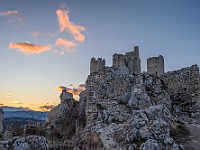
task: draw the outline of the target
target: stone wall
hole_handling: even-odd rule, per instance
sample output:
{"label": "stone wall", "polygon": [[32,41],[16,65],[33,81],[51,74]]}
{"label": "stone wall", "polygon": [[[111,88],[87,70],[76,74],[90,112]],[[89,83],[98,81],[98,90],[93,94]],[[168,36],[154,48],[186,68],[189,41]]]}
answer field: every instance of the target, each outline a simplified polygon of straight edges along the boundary
{"label": "stone wall", "polygon": [[196,104],[199,104],[199,83],[200,85],[199,67],[196,65],[192,65],[192,66],[185,68],[179,70],[173,71],[168,72],[162,75],[161,77],[166,85],[167,85],[168,90],[170,93],[173,104],[180,107],[182,111],[189,112],[193,113],[194,112],[198,110],[195,110]]}
{"label": "stone wall", "polygon": [[1,107],[0,110],[0,136],[3,130],[3,126],[2,124],[3,118],[3,111]]}
{"label": "stone wall", "polygon": [[147,60],[147,71],[149,74],[153,74],[159,76],[161,76],[164,72],[164,59],[162,55],[157,56],[159,57],[155,57],[149,58]]}
{"label": "stone wall", "polygon": [[90,64],[90,73],[96,72],[102,70],[104,67],[105,69],[105,59],[99,58],[97,60],[94,58],[92,58]]}

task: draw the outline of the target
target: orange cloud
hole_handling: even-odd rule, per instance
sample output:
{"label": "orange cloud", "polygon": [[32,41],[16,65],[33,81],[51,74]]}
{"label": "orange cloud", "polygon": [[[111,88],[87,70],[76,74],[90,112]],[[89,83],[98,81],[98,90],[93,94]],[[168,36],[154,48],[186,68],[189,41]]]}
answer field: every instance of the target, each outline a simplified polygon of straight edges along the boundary
{"label": "orange cloud", "polygon": [[40,53],[51,50],[51,45],[39,45],[33,44],[29,42],[24,42],[22,43],[11,43],[9,44],[9,48],[13,49],[17,49],[21,52],[27,55],[39,54]]}
{"label": "orange cloud", "polygon": [[68,52],[71,52],[75,50],[71,48],[74,47],[78,45],[78,44],[72,41],[66,39],[60,38],[59,37],[56,41],[55,45],[56,47],[60,47],[64,50]]}
{"label": "orange cloud", "polygon": [[71,34],[75,40],[82,42],[85,40],[85,37],[81,32],[85,30],[85,27],[78,25],[77,25],[70,21],[69,17],[68,12],[69,11],[65,10],[58,9],[56,12],[57,16],[58,24],[59,22],[60,32],[68,31]]}
{"label": "orange cloud", "polygon": [[19,101],[12,101],[9,103],[14,104],[23,104]]}
{"label": "orange cloud", "polygon": [[43,111],[49,111],[55,107],[54,105],[46,105],[38,107]]}
{"label": "orange cloud", "polygon": [[56,88],[54,89],[57,91],[61,93],[63,93],[61,92],[65,90],[70,93],[71,93],[75,96],[79,96],[80,93],[85,90],[85,85],[83,84],[78,85],[72,84],[69,86],[73,88],[63,87],[65,86],[59,86]]}

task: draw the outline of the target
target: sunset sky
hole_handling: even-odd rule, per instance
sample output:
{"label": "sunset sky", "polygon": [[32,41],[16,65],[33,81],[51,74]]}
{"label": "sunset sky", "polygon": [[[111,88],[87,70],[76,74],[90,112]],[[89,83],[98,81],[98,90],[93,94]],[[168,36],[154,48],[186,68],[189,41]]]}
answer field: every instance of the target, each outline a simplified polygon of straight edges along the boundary
{"label": "sunset sky", "polygon": [[28,107],[32,109],[39,110],[41,106],[48,105],[55,105],[59,103],[59,90],[58,86],[64,86],[69,88],[77,93],[83,89],[82,84],[84,84],[89,72],[89,64],[92,57],[100,57],[106,59],[106,65],[112,66],[112,55],[115,53],[124,53],[132,50],[135,45],[139,46],[142,63],[142,70],[146,72],[146,58],[156,56],[163,55],[165,59],[165,65],[166,71],[177,69],[195,64],[200,65],[200,1],[196,0],[150,0],[71,0],[0,0],[0,79],[0,106]]}

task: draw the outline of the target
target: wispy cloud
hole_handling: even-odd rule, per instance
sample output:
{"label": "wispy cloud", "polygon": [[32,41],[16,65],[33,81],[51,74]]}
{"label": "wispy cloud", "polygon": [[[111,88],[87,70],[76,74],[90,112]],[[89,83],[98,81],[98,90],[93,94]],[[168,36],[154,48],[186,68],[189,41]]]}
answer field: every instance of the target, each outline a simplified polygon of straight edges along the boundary
{"label": "wispy cloud", "polygon": [[79,44],[77,44],[77,43],[66,39],[60,38],[58,38],[55,43],[55,46],[58,47],[59,47],[63,50],[69,53],[70,52],[76,51],[74,50],[76,49],[71,49]]}
{"label": "wispy cloud", "polygon": [[9,48],[14,49],[16,49],[21,52],[27,55],[39,54],[43,52],[51,50],[51,45],[39,45],[33,44],[29,42],[24,42],[22,43],[11,43],[9,44]]}
{"label": "wispy cloud", "polygon": [[69,14],[68,14],[69,12],[67,10],[59,9],[56,12],[57,16],[58,24],[59,22],[60,32],[68,31],[71,35],[72,35],[74,39],[80,42],[83,42],[85,39],[85,35],[81,32],[85,30],[85,27],[78,25],[77,25],[70,21]]}
{"label": "wispy cloud", "polygon": [[8,24],[11,24],[17,22],[21,22],[24,18],[24,16],[18,11],[14,10],[10,10],[8,11],[0,12],[0,17],[9,17]]}
{"label": "wispy cloud", "polygon": [[10,101],[12,102],[8,102],[11,104],[23,104],[19,101]]}
{"label": "wispy cloud", "polygon": [[80,93],[85,90],[85,85],[83,84],[78,85],[74,84],[70,84],[72,85],[68,85],[71,87],[59,86],[56,88],[54,89],[57,91],[61,93],[64,89],[65,90],[70,93],[71,93],[75,96],[79,96]]}
{"label": "wispy cloud", "polygon": [[3,17],[11,16],[14,15],[18,15],[20,13],[17,11],[6,11],[4,12],[0,12],[0,16]]}
{"label": "wispy cloud", "polygon": [[56,35],[48,32],[46,33],[41,33],[37,31],[35,31],[32,33],[30,34],[35,38],[41,37],[44,38],[51,38],[55,36]]}
{"label": "wispy cloud", "polygon": [[38,107],[43,111],[48,111],[54,108],[56,106],[54,105],[46,105]]}
{"label": "wispy cloud", "polygon": [[5,104],[0,104],[0,106],[3,106]]}

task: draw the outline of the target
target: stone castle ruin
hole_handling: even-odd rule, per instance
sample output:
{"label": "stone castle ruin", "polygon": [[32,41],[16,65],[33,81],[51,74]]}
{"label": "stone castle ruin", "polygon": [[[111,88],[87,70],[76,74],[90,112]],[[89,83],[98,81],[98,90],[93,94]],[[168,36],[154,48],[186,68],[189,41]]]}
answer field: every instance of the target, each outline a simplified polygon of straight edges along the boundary
{"label": "stone castle ruin", "polygon": [[[130,52],[127,52],[125,55],[121,54],[117,54],[117,53],[113,55],[113,67],[116,68],[127,68],[129,71],[130,72],[139,74],[141,71],[141,62],[139,54],[139,48],[140,47],[136,46],[134,47],[134,51]],[[105,59],[99,58],[97,60],[94,58],[92,58],[90,64],[90,73],[91,73],[103,70],[106,66],[105,65]]]}
{"label": "stone castle ruin", "polygon": [[[105,67],[105,59],[99,58],[97,60],[94,58],[91,59],[90,68],[90,74],[88,78],[88,83],[90,83],[89,87],[86,87],[87,89],[91,89],[91,91],[89,90],[89,95],[86,108],[87,124],[93,121],[97,113],[98,114],[97,110],[98,104],[110,106],[109,105],[115,106],[114,103],[117,103],[115,97],[111,94],[116,95],[117,92],[119,95],[131,90],[126,87],[121,88],[123,89],[117,89],[116,83],[112,83],[116,85],[111,85],[110,81],[106,81],[109,85],[114,87],[113,88],[107,89],[107,93],[103,93],[107,87],[98,88],[98,86],[107,86],[105,85],[101,85],[99,81],[105,81],[109,77],[110,79],[114,77],[109,73],[112,72],[116,78],[116,76],[121,76],[124,74],[134,74],[142,76],[141,69],[141,62],[139,52],[139,47],[135,46],[133,51],[129,52],[125,54],[113,54],[113,63],[112,67]],[[163,84],[163,86],[170,95],[170,99],[172,100],[172,107],[175,107],[183,113],[185,112],[191,116],[195,116],[199,110],[198,106],[199,106],[200,79],[199,72],[199,67],[196,65],[178,70],[174,71],[166,72],[164,70],[164,58],[161,54],[157,57],[152,57],[147,59],[147,74],[159,78]],[[112,70],[116,69],[120,70],[122,71],[118,74]],[[114,81],[118,84],[124,84],[123,81]],[[135,82],[140,82],[140,77],[134,77],[137,78]],[[97,97],[97,93],[102,96]],[[122,108],[117,108],[118,111]],[[95,87],[97,88],[95,92]],[[110,96],[108,99],[108,95]]]}

